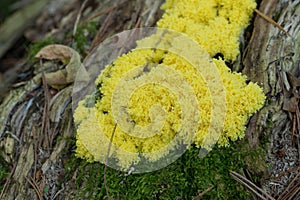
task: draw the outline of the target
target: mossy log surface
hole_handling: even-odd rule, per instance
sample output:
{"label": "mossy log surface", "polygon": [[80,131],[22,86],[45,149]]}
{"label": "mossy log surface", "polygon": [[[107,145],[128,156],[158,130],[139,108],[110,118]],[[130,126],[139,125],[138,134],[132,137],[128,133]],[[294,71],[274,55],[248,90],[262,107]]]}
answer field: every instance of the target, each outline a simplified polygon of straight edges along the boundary
{"label": "mossy log surface", "polygon": [[[69,180],[63,180],[65,162],[70,158],[70,154],[74,153],[73,145],[75,130],[72,117],[72,96],[73,85],[68,85],[56,93],[51,93],[43,81],[41,73],[36,73],[32,79],[14,85],[10,91],[6,93],[0,107],[0,145],[3,150],[1,156],[11,166],[10,173],[1,194],[0,199],[74,199],[76,191],[75,180],[76,170]],[[299,147],[290,144],[292,139],[295,144],[299,144],[300,132],[299,98],[298,94],[300,78],[300,0],[289,1],[285,0],[263,0],[257,8],[276,21],[288,31],[291,37],[270,24],[259,16],[255,16],[252,26],[253,30],[249,31],[249,41],[245,46],[240,57],[241,70],[252,81],[257,82],[262,86],[267,97],[267,102],[263,109],[256,114],[250,119],[247,130],[247,137],[249,141],[249,146],[254,147],[258,146],[262,135],[270,137],[270,142],[266,161],[272,166],[266,174],[274,176],[299,164]],[[138,22],[140,27],[154,25],[161,13],[159,7],[163,1],[147,1],[129,1],[120,8],[112,11],[110,27],[114,27],[112,32],[104,31],[108,35],[97,36],[105,38],[122,30],[134,28]],[[264,188],[274,196],[278,196],[290,180],[283,180],[275,188],[271,185],[272,180],[263,181]],[[285,150],[287,155],[285,158],[278,158],[277,150]],[[39,68],[41,63],[29,64],[26,65],[33,68]],[[119,1],[106,1],[111,5]],[[291,166],[284,165],[293,161],[295,163]],[[284,168],[275,167],[282,163]],[[103,23],[107,18],[103,18]]]}
{"label": "mossy log surface", "polygon": [[[64,167],[64,163],[74,152],[71,144],[75,136],[75,129],[73,124],[72,109],[72,98],[73,84],[66,86],[57,92],[49,91],[47,84],[43,79],[41,68],[45,68],[44,73],[52,72],[61,67],[49,62],[45,62],[41,64],[37,62],[33,64],[28,61],[27,67],[35,70],[34,76],[30,79],[13,85],[7,85],[5,86],[12,89],[5,94],[0,106],[0,144],[3,151],[1,156],[11,167],[9,176],[0,195],[0,199],[74,199],[75,190],[74,185],[74,179],[67,180],[62,183],[62,179],[65,171]],[[161,14],[160,6],[163,1],[153,1],[149,0],[143,1],[126,1],[122,4],[117,0],[112,1],[101,1],[99,8],[89,15],[94,16],[104,10],[109,11],[100,15],[100,30],[97,36],[99,42],[115,33],[132,28],[148,26],[153,26]],[[72,22],[75,23],[75,17]]]}
{"label": "mossy log surface", "polygon": [[[268,0],[263,0],[259,6],[259,10],[272,18],[288,32],[291,37],[257,15],[254,21],[251,39],[242,60],[244,67],[243,71],[251,81],[257,82],[262,86],[267,97],[267,102],[261,111],[251,118],[246,134],[250,141],[251,146],[258,145],[262,136],[266,135],[269,139],[266,162],[270,167],[268,171],[269,180],[264,183],[264,187],[275,197],[280,194],[291,180],[285,176],[278,180],[275,179],[283,173],[292,168],[299,165],[300,158],[299,137],[300,128],[299,119],[299,100],[300,56],[300,23],[300,1]],[[289,175],[293,177],[299,172],[299,168]],[[276,180],[281,184],[276,184]]]}

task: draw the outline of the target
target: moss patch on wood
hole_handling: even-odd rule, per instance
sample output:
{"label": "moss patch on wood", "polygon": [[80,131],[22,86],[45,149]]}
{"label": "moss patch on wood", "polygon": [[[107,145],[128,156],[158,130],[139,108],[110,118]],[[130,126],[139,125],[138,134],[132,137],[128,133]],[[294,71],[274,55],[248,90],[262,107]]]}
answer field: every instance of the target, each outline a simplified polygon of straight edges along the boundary
{"label": "moss patch on wood", "polygon": [[[178,160],[165,168],[150,173],[136,174],[128,174],[109,168],[107,170],[107,184],[110,196],[114,199],[191,199],[212,186],[214,188],[203,196],[204,199],[252,199],[251,194],[247,191],[237,182],[230,176],[230,170],[243,174],[244,170],[254,168],[256,163],[260,163],[258,167],[262,167],[260,161],[263,163],[264,153],[260,148],[251,150],[247,149],[246,141],[244,140],[236,144],[232,144],[227,148],[214,148],[207,156],[202,159],[198,157],[198,153],[199,149],[193,147],[189,150]],[[94,199],[103,199],[107,198],[104,183],[104,165],[100,163],[88,163],[83,160],[77,158],[73,155],[68,161],[65,166],[66,171],[64,179],[68,180],[76,174],[75,183],[77,192],[76,197],[79,199],[85,198]],[[249,166],[249,155],[260,155],[255,158],[262,159],[252,163],[253,166]],[[262,174],[255,174],[255,179],[259,179]]]}
{"label": "moss patch on wood", "polygon": [[[0,160],[0,190],[1,192],[3,188],[6,181],[7,176],[8,178],[9,173],[9,169],[7,163],[5,162],[1,159]],[[0,153],[1,155],[1,150]]]}

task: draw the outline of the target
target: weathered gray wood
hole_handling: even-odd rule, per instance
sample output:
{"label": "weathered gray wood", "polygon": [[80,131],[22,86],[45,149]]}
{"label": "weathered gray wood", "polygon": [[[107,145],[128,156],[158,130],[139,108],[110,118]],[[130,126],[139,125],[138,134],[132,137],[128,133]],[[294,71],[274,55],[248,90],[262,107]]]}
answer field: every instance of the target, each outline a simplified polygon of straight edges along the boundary
{"label": "weathered gray wood", "polygon": [[[50,94],[45,91],[45,84],[41,79],[43,70],[39,69],[38,63],[35,70],[35,77],[16,88],[14,88],[8,92],[0,105],[0,147],[5,148],[2,156],[12,167],[11,174],[4,189],[0,195],[0,199],[41,199],[38,193],[42,193],[42,199],[52,199],[57,196],[60,199],[74,199],[75,189],[72,185],[74,185],[74,179],[66,181],[60,189],[57,186],[61,178],[58,174],[63,173],[62,152],[68,150],[67,141],[74,136],[74,131],[72,113],[72,104],[71,100],[73,88],[72,84],[60,89],[58,93]],[[107,27],[102,29],[104,35],[99,35],[104,39],[114,33],[135,27],[138,22],[140,27],[154,25],[159,16],[159,8],[163,0],[156,1],[151,0],[141,1],[129,1],[120,8],[112,10],[110,22]],[[99,5],[99,10],[95,11],[91,16],[114,5],[116,5],[121,2],[117,0],[110,1],[106,0]],[[100,24],[104,25],[106,16],[100,16]],[[34,189],[32,178],[39,189]],[[48,188],[48,192],[43,191],[46,184]],[[51,61],[42,64],[45,65],[51,65]],[[47,96],[50,98],[48,103]]]}
{"label": "weathered gray wood", "polygon": [[[52,98],[51,106],[48,108],[49,116],[60,116],[61,122],[50,121],[50,132],[55,133],[63,139],[57,140],[49,150],[46,136],[41,127],[45,103],[45,95],[41,80],[37,78],[27,81],[24,85],[9,91],[0,108],[0,131],[1,145],[6,145],[3,157],[14,166],[11,176],[1,199],[38,199],[37,193],[27,179],[32,176],[42,190],[43,181],[49,184],[54,183],[47,194],[43,194],[45,199],[52,199],[57,193],[61,199],[73,199],[75,193],[74,180],[67,180],[64,184],[65,189],[54,187],[60,178],[54,174],[62,169],[61,152],[66,147],[66,139],[74,136],[72,121],[72,116],[70,100],[70,94],[72,90],[72,85],[64,88]],[[268,99],[264,108],[250,120],[247,131],[247,136],[253,147],[257,146],[261,135],[270,135],[270,149],[267,160],[272,166],[278,160],[272,148],[278,148],[274,142],[280,142],[284,146],[290,145],[290,123],[289,114],[282,109],[284,100],[283,87],[291,88],[286,72],[291,71],[296,77],[296,71],[300,58],[300,36],[299,32],[300,0],[289,1],[285,0],[264,0],[259,7],[262,12],[271,17],[276,18],[278,23],[284,27],[293,37],[289,37],[259,16],[255,18],[253,31],[251,40],[243,57],[242,62],[244,66],[243,72],[248,75],[249,79],[259,83],[263,87]],[[159,11],[159,6],[162,1],[145,0],[147,1],[129,1],[123,10],[112,11],[113,23],[103,29],[103,33],[99,37],[108,37],[114,32],[134,27],[140,17],[141,26],[153,25],[157,19]],[[285,162],[298,159],[294,148]],[[271,181],[265,183],[264,188],[270,193]],[[281,184],[275,191],[280,192],[285,185]],[[109,6],[120,1],[114,0],[109,2]],[[123,18],[127,20],[131,17],[128,22],[117,21]],[[282,142],[278,139],[283,136]],[[36,148],[40,145],[41,149]]]}
{"label": "weathered gray wood", "polygon": [[[253,33],[246,53],[243,60],[244,67],[243,72],[247,75],[249,79],[260,84],[268,98],[266,103],[262,110],[256,115],[251,120],[247,130],[247,137],[253,146],[258,146],[260,136],[267,136],[270,142],[268,151],[266,161],[270,166],[268,173],[273,176],[279,175],[282,172],[286,171],[296,165],[297,161],[299,162],[299,150],[291,142],[299,140],[299,128],[296,126],[296,131],[297,137],[292,138],[291,125],[296,118],[291,118],[291,116],[297,117],[295,112],[291,112],[283,109],[283,104],[292,103],[293,98],[296,98],[292,91],[293,85],[289,79],[288,71],[299,79],[300,47],[300,0],[291,1],[279,0],[263,0],[260,5],[259,9],[268,16],[272,18],[286,30],[292,37],[287,36],[286,34],[263,19],[259,16],[255,17]],[[286,177],[275,184],[271,179],[264,184],[264,188],[270,192],[273,196],[277,196],[287,185],[289,178]],[[285,152],[285,156],[279,159],[278,155],[279,150]],[[294,108],[299,110],[298,99]]]}

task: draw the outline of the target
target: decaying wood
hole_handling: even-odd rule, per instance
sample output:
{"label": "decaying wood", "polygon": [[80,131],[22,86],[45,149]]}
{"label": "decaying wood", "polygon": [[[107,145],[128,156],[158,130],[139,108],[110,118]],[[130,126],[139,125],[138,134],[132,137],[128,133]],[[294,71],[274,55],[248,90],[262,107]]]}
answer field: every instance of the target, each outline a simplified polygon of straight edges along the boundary
{"label": "decaying wood", "polygon": [[[298,93],[300,87],[295,87],[295,81],[291,81],[290,75],[299,80],[300,46],[300,0],[291,1],[275,0],[263,0],[258,9],[263,13],[272,18],[289,33],[291,37],[267,22],[259,16],[255,16],[254,27],[252,36],[243,60],[244,68],[243,72],[247,75],[249,79],[260,84],[267,96],[267,101],[263,109],[251,119],[247,131],[247,136],[252,146],[258,146],[259,138],[266,136],[269,140],[269,148],[267,162],[270,166],[268,173],[275,178],[276,177],[299,164],[299,147],[295,146],[299,141],[300,136],[298,127],[299,119],[296,109],[299,110]],[[275,181],[271,179],[264,183],[264,188],[274,197],[278,196],[288,184],[289,180],[285,175],[279,180]],[[292,133],[294,123],[297,124],[295,134]],[[296,170],[289,175],[292,177],[298,172]],[[295,108],[294,112],[291,108]]]}
{"label": "decaying wood", "polygon": [[[0,199],[74,199],[75,192],[74,183],[76,176],[76,171],[72,180],[67,180],[58,189],[58,183],[64,170],[63,161],[63,151],[71,153],[67,142],[68,138],[74,137],[74,128],[72,122],[72,115],[71,96],[73,88],[72,84],[67,85],[56,92],[45,92],[46,82],[42,80],[42,69],[36,69],[35,76],[30,80],[20,83],[7,93],[5,98],[0,106],[0,145],[4,150],[2,157],[11,165],[11,173],[0,196]],[[273,19],[285,29],[292,36],[290,37],[260,17],[256,16],[251,40],[243,57],[242,62],[244,66],[243,72],[247,75],[249,79],[260,84],[268,98],[265,107],[250,120],[247,131],[247,135],[251,147],[257,146],[262,135],[270,136],[270,147],[267,160],[271,167],[269,174],[280,176],[280,172],[297,173],[297,170],[289,171],[291,161],[299,161],[298,149],[292,145],[291,140],[299,140],[299,131],[292,137],[292,124],[297,123],[297,112],[290,112],[288,105],[283,109],[284,101],[290,100],[290,103],[299,102],[291,98],[297,98],[295,88],[300,89],[291,80],[289,73],[299,80],[300,46],[300,34],[299,30],[300,12],[300,0],[263,0],[259,7],[260,11]],[[93,45],[95,46],[114,33],[136,27],[150,26],[154,25],[160,14],[159,7],[163,0],[130,1],[121,5],[119,0],[105,0],[90,17],[95,16],[100,20],[101,24]],[[264,183],[264,189],[275,198],[288,184],[288,180],[283,180],[273,188],[272,179]],[[291,151],[286,153],[285,159],[278,159],[278,150],[286,150],[288,147]],[[47,105],[50,119],[45,118],[44,109]],[[47,62],[42,64],[44,68],[55,64]],[[273,168],[280,162],[282,169]],[[49,130],[45,131],[45,123],[48,123]],[[46,98],[50,98],[50,104],[46,105]],[[36,68],[40,68],[38,62]]]}
{"label": "decaying wood", "polygon": [[[70,138],[74,138],[74,131],[72,113],[72,99],[73,85],[70,81],[53,92],[49,89],[51,84],[47,82],[48,75],[64,67],[53,61],[47,61],[40,64],[39,61],[34,65],[29,66],[34,68],[34,77],[27,81],[23,81],[22,84],[16,84],[14,88],[8,92],[0,105],[0,147],[4,149],[2,156],[11,166],[11,173],[5,184],[4,188],[0,195],[0,199],[73,199],[76,192],[74,186],[74,179],[68,180],[58,186],[64,172],[64,155],[72,153],[68,141]],[[95,10],[90,16],[94,16],[101,11],[102,15],[98,15],[100,26],[96,42],[100,42],[114,33],[139,26],[149,26],[154,25],[159,16],[159,8],[163,1],[162,0],[156,1],[149,0],[143,1],[128,1],[128,3],[117,6],[119,2],[118,0],[109,1],[105,0],[99,6],[99,10]],[[105,13],[105,9],[113,7],[109,12]],[[76,16],[72,15],[74,23]]]}

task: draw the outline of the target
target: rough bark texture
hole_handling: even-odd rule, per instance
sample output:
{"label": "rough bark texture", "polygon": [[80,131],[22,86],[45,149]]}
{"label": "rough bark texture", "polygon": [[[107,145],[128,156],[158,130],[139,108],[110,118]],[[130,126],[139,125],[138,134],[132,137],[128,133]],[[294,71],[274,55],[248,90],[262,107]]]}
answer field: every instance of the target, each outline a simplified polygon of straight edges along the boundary
{"label": "rough bark texture", "polygon": [[[298,93],[299,87],[297,79],[299,80],[300,54],[299,50],[300,44],[300,24],[300,0],[293,1],[275,0],[263,0],[259,6],[259,10],[275,20],[279,24],[292,36],[290,37],[286,34],[267,22],[259,16],[255,18],[252,36],[243,60],[244,67],[243,71],[251,81],[257,82],[262,86],[267,97],[267,101],[263,109],[255,116],[251,120],[247,131],[247,135],[253,146],[258,145],[259,139],[264,135],[269,138],[269,148],[266,160],[270,167],[268,172],[271,177],[263,186],[275,197],[286,187],[291,178],[284,176],[280,179],[275,180],[278,176],[294,167],[299,165],[299,114]],[[299,169],[288,175],[293,178]]]}
{"label": "rough bark texture", "polygon": [[[59,184],[64,172],[64,163],[71,151],[68,139],[74,137],[74,128],[72,122],[72,110],[71,103],[72,85],[68,85],[57,93],[52,93],[46,89],[46,83],[42,81],[42,73],[36,73],[34,78],[15,85],[6,95],[0,107],[0,145],[4,150],[1,156],[12,166],[10,175],[1,194],[0,199],[73,199],[75,194],[74,179],[66,180],[63,184]],[[244,67],[243,71],[251,81],[258,82],[263,88],[268,98],[265,107],[250,120],[247,131],[247,136],[252,147],[257,146],[262,135],[269,136],[270,144],[267,161],[270,165],[269,173],[273,176],[278,176],[283,172],[299,164],[298,148],[294,145],[299,143],[299,124],[298,92],[299,86],[293,77],[299,78],[300,58],[300,34],[299,30],[300,14],[300,0],[264,0],[259,6],[260,11],[273,18],[293,36],[291,38],[258,16],[255,17],[251,39],[242,58]],[[129,1],[119,8],[111,11],[102,19],[103,27],[97,36],[98,43],[115,32],[139,26],[149,26],[154,25],[160,12],[159,7],[163,0],[155,1]],[[276,186],[272,179],[264,183],[264,188],[276,197],[281,192],[289,180],[281,180]],[[110,6],[120,1],[103,1],[103,5]],[[285,152],[285,157],[278,157],[279,150]],[[107,25],[107,19],[112,23]],[[35,67],[40,68],[39,62]],[[34,67],[27,64],[28,68]],[[293,126],[296,131],[291,131]],[[290,145],[293,139],[294,144]]]}
{"label": "rough bark texture", "polygon": [[[0,146],[4,149],[1,156],[11,165],[11,172],[0,195],[0,199],[74,199],[75,190],[74,179],[68,180],[60,185],[64,172],[64,161],[73,153],[70,144],[70,139],[74,137],[74,128],[72,120],[72,97],[73,85],[68,85],[57,92],[49,90],[41,71],[47,73],[60,68],[51,62],[45,62],[41,64],[37,62],[34,64],[25,64],[26,68],[30,68],[34,69],[34,77],[30,79],[14,85],[12,89],[8,92],[4,87],[1,91],[6,92],[5,97],[0,105]],[[100,17],[100,29],[94,40],[96,45],[114,33],[138,27],[153,26],[161,14],[160,7],[162,0],[156,1],[149,0],[143,1],[124,1],[124,3],[116,0],[112,1],[101,1],[98,10],[94,10],[89,17],[99,13],[104,10]],[[79,8],[78,6],[75,14],[68,9],[66,14],[70,15],[68,24],[74,24]],[[30,35],[34,35],[42,27],[37,27],[36,30],[31,31]],[[71,3],[66,2],[65,8]],[[10,88],[9,82],[5,87]],[[48,12],[44,10],[43,15]]]}

